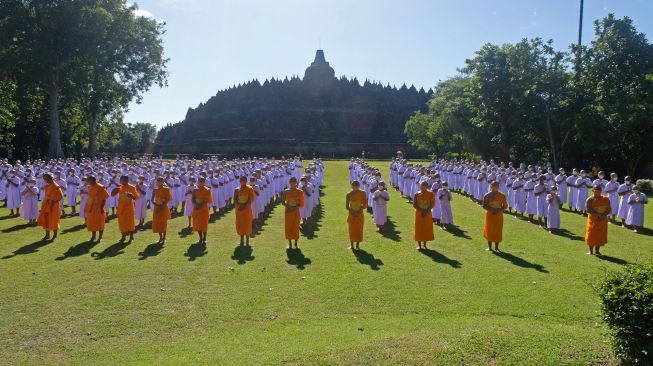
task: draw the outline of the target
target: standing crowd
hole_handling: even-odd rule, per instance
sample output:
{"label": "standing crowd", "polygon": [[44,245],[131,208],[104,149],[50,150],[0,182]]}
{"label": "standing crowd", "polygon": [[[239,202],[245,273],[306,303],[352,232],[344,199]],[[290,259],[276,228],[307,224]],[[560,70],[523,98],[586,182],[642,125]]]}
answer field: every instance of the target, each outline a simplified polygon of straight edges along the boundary
{"label": "standing crowd", "polygon": [[108,218],[117,217],[122,241],[132,241],[138,228],[143,228],[150,213],[153,232],[159,234],[159,243],[165,244],[168,220],[175,215],[188,216],[188,228],[198,233],[198,243],[206,244],[209,220],[212,214],[217,216],[232,208],[236,210],[236,231],[241,240],[241,245],[249,245],[252,228],[261,225],[264,217],[277,202],[285,205],[286,225],[286,239],[297,245],[300,224],[309,225],[319,205],[319,190],[322,183],[324,166],[320,159],[313,160],[304,167],[304,161],[297,157],[281,160],[257,158],[228,160],[213,158],[205,160],[177,159],[173,161],[146,158],[130,161],[119,159],[83,159],[79,161],[73,159],[9,163],[6,158],[0,165],[0,200],[5,201],[11,216],[20,216],[33,225],[41,226],[45,232],[44,241],[57,239],[62,215],[80,216],[91,234],[91,241],[101,241]]}
{"label": "standing crowd", "polygon": [[[590,177],[585,170],[572,169],[569,176],[562,167],[555,175],[552,168],[527,165],[513,167],[512,163],[478,162],[455,159],[449,160],[443,159],[431,161],[428,165],[415,164],[401,157],[392,159],[390,166],[390,183],[402,196],[412,202],[415,212],[414,239],[418,244],[417,250],[427,249],[426,242],[434,240],[433,222],[444,230],[454,222],[451,204],[453,191],[468,197],[486,210],[484,232],[489,251],[498,251],[502,237],[504,212],[527,219],[554,234],[561,229],[560,211],[566,205],[570,211],[587,217],[585,240],[588,247],[588,254],[601,254],[600,248],[607,243],[607,224],[619,224],[640,233],[644,224],[644,205],[648,203],[648,197],[641,192],[628,175],[621,184],[616,173],[611,173],[609,180],[603,171],[597,172],[596,177]],[[378,169],[361,159],[350,159],[348,175],[353,189],[347,196],[347,208],[349,212],[350,239],[352,248],[357,249],[362,239],[363,209],[370,208],[376,225],[381,231],[387,219],[387,202],[390,198],[386,185]]]}

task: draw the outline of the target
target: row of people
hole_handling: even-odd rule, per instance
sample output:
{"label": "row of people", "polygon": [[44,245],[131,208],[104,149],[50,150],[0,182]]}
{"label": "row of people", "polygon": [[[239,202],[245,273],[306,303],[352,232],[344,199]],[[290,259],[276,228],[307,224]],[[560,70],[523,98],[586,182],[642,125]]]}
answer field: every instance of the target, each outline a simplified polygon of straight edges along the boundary
{"label": "row of people", "polygon": [[[477,164],[463,161],[450,161],[444,160],[434,161],[427,167],[413,164],[404,159],[398,158],[391,162],[391,180],[396,189],[413,202],[415,209],[415,239],[418,243],[418,249],[426,249],[426,241],[433,240],[432,229],[425,223],[428,215],[425,209],[435,207],[435,190],[428,189],[436,182],[451,182],[457,191],[470,197],[481,205],[486,211],[484,227],[484,235],[488,243],[488,250],[496,252],[502,239],[503,211],[511,211],[511,198],[516,197],[520,207],[514,207],[519,212],[522,205],[519,198],[522,188],[520,182],[526,172],[533,183],[526,185],[525,192],[529,192],[525,202],[530,202],[530,208],[522,208],[521,212],[528,214],[530,221],[536,213],[551,233],[560,227],[560,209],[565,201],[564,196],[560,194],[556,183],[547,183],[547,176],[532,173],[533,167],[528,166],[528,172],[517,170],[509,171],[517,179],[511,180],[505,176],[503,164],[497,166],[494,162]],[[603,174],[599,174],[599,180],[591,183],[592,195],[580,193],[582,189],[578,187],[574,197],[584,197],[581,211],[587,211],[588,217],[586,228],[586,243],[589,248],[588,254],[600,254],[599,248],[607,243],[607,226],[609,217],[613,214],[614,201],[609,194],[619,185],[616,179],[616,174],[612,174],[612,182],[602,182]],[[626,223],[633,226],[635,231],[642,227],[644,206],[649,199],[634,186],[623,190],[629,193],[627,197],[621,199],[620,204],[628,205],[628,212]],[[465,173],[471,170],[483,179],[473,180],[467,184]],[[491,180],[486,189],[484,173],[491,171]],[[580,179],[585,179],[583,172]],[[417,190],[416,194],[408,196]],[[559,172],[564,175],[564,171]]]}
{"label": "row of people", "polygon": [[623,226],[632,228],[635,232],[641,231],[644,221],[644,206],[648,201],[647,196],[638,189],[629,176],[625,177],[624,183],[620,184],[616,173],[611,173],[609,181],[605,179],[605,172],[599,171],[596,179],[591,180],[584,170],[573,169],[571,175],[567,176],[564,169],[559,169],[558,175],[554,175],[552,167],[545,172],[542,168],[530,165],[514,168],[511,163],[505,164],[501,162],[497,165],[493,160],[477,163],[465,160],[448,160],[442,159],[433,161],[427,166],[412,163],[405,159],[396,158],[390,163],[391,183],[406,197],[410,199],[423,179],[431,184],[438,179],[443,182],[447,182],[452,189],[469,197],[480,205],[485,193],[490,191],[490,182],[495,181],[499,182],[499,190],[507,197],[508,211],[520,216],[527,215],[529,220],[553,232],[560,228],[559,210],[567,203],[570,211],[587,215],[586,202],[592,187],[599,185],[603,193],[610,201],[611,209],[610,222],[615,223],[617,218],[621,219]]}
{"label": "row of people", "polygon": [[[299,216],[305,223],[309,222],[319,204],[319,190],[323,177],[323,163],[318,160],[311,162],[302,177],[302,161],[298,159],[276,161],[265,159],[244,159],[232,161],[209,160],[205,161],[179,160],[174,162],[152,161],[144,159],[131,164],[121,161],[83,161],[78,165],[73,160],[27,163],[24,167],[18,161],[16,166],[3,171],[9,171],[12,177],[20,175],[19,185],[23,185],[21,196],[22,215],[32,223],[37,223],[45,229],[44,240],[53,240],[57,236],[60,218],[65,212],[62,205],[65,197],[70,188],[57,182],[58,175],[47,171],[66,167],[75,174],[76,167],[81,173],[98,172],[84,177],[79,191],[80,216],[84,218],[88,231],[92,232],[91,241],[101,240],[109,210],[118,217],[119,229],[122,234],[121,241],[132,240],[136,229],[135,220],[142,226],[147,217],[148,206],[152,213],[152,230],[159,234],[159,243],[166,241],[167,222],[182,204],[181,212],[189,217],[189,226],[198,233],[200,243],[205,243],[211,206],[215,213],[235,205],[237,219],[236,228],[242,244],[249,243],[252,227],[274,203],[282,200],[286,188],[292,186],[291,182],[301,182],[300,189],[306,198],[298,211]],[[113,183],[115,171],[121,173],[116,184],[105,185],[97,176],[105,178],[104,171],[111,172],[109,181]],[[177,173],[183,182],[183,201],[175,198],[178,182],[172,175]],[[77,199],[69,201],[69,205],[74,211]],[[232,176],[238,185],[233,191]],[[243,196],[252,196],[243,202]]]}
{"label": "row of people", "polygon": [[[216,198],[212,206],[214,212],[225,209],[233,198],[233,192],[238,186],[237,177],[247,174],[252,170],[259,170],[265,163],[264,159],[238,159],[231,161],[213,159],[199,162],[188,160],[177,160],[173,162],[165,162],[158,160],[142,159],[131,165],[122,159],[106,160],[83,160],[79,163],[73,159],[27,162],[23,165],[19,160],[12,166],[5,158],[0,167],[0,200],[4,200],[12,215],[19,215],[22,204],[22,194],[27,186],[40,189],[38,200],[43,200],[44,190],[43,173],[51,172],[54,180],[62,189],[66,197],[61,202],[62,214],[66,215],[65,208],[70,206],[71,214],[76,214],[76,205],[84,202],[86,191],[82,177],[92,175],[111,191],[120,185],[119,178],[124,175],[129,177],[130,184],[137,186],[147,198],[156,186],[156,177],[163,176],[167,186],[171,188],[172,200],[168,205],[174,212],[178,212],[180,205],[184,205],[186,188],[189,184],[189,179],[196,171],[206,171],[208,180],[207,184]],[[283,181],[282,177],[291,175],[299,179],[302,172],[302,161],[296,158],[289,161],[280,162],[261,177],[266,182],[258,182],[260,186],[271,187],[278,190],[287,185],[287,179]],[[114,215],[117,205],[117,198],[111,197],[106,203],[104,207]],[[30,185],[30,179],[36,180]]]}

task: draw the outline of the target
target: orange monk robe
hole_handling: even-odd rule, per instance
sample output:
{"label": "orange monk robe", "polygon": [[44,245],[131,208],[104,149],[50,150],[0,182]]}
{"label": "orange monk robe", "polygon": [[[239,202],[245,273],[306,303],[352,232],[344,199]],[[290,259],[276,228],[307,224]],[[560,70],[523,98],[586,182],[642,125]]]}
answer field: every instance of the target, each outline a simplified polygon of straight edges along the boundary
{"label": "orange monk robe", "polygon": [[304,195],[303,190],[296,188],[285,191],[284,201],[286,205],[285,214],[285,236],[287,240],[298,240],[299,237],[301,217],[300,212],[300,208],[304,207]]}
{"label": "orange monk robe", "polygon": [[172,201],[172,195],[168,187],[164,187],[162,188],[158,188],[153,191],[152,197],[152,201],[158,205],[163,205],[161,206],[155,206],[153,211],[152,226],[152,231],[155,233],[163,233],[167,232],[167,223],[171,216],[170,211],[167,206],[168,202]]}
{"label": "orange monk robe", "polygon": [[[250,236],[252,232],[252,224],[253,218],[252,207],[255,197],[254,189],[251,186],[247,185],[243,188],[238,188],[235,195],[236,205],[236,231],[239,236]],[[240,208],[240,204],[246,204],[246,207],[242,211]]]}
{"label": "orange monk robe", "polygon": [[[596,215],[589,213],[586,226],[585,241],[587,246],[602,246],[607,244],[608,228],[608,219],[604,218],[600,220]],[[589,212],[590,205],[595,212],[609,214],[611,209],[609,197],[600,196],[598,197],[591,197],[588,201],[587,207]]]}
{"label": "orange monk robe", "polygon": [[44,199],[37,222],[39,226],[43,227],[45,230],[52,231],[59,230],[60,217],[61,215],[60,202],[63,198],[63,193],[59,185],[53,182],[53,183],[45,187],[45,194]]}
{"label": "orange monk robe", "polygon": [[100,231],[104,231],[105,225],[106,213],[104,209],[105,207],[105,202],[109,197],[109,193],[106,188],[106,187],[100,184],[96,184],[92,186],[89,186],[87,203],[85,209],[87,231],[91,232]]}
{"label": "orange monk robe", "polygon": [[356,210],[361,209],[360,213],[356,217],[350,211],[347,219],[350,239],[351,242],[362,242],[363,238],[363,231],[365,219],[364,215],[364,211],[367,207],[367,200],[365,192],[361,190],[354,190],[349,193],[349,204],[348,208]]}
{"label": "orange monk robe", "polygon": [[207,186],[201,187],[194,191],[193,196],[195,203],[202,205],[199,209],[194,205],[192,213],[192,225],[193,231],[200,232],[207,232],[210,215],[209,206],[212,204],[213,200],[211,191]]}
{"label": "orange monk robe", "polygon": [[[484,227],[484,236],[489,242],[498,243],[502,242],[503,215],[503,211],[494,213],[486,209]],[[484,200],[488,208],[498,208],[505,209],[508,207],[506,198],[503,193],[496,191],[498,192],[490,192],[485,195]]]}
{"label": "orange monk robe", "polygon": [[[420,242],[430,241],[434,240],[434,236],[432,216],[430,210],[427,215],[423,216],[422,215],[420,210],[416,209],[415,211],[414,234],[414,240]],[[435,195],[433,191],[429,190],[425,192],[418,192],[415,197],[416,205],[421,209],[428,209],[434,207],[435,203]]]}
{"label": "orange monk robe", "polygon": [[[130,233],[135,231],[135,206],[134,201],[140,197],[135,186],[130,184],[119,186],[117,214],[120,232],[123,233]],[[126,193],[131,193],[134,198],[130,198]]]}

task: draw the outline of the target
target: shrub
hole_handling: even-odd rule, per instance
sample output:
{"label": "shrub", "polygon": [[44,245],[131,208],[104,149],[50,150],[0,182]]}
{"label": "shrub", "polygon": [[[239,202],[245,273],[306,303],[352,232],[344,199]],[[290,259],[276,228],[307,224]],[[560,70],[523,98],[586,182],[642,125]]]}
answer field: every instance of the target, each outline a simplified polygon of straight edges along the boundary
{"label": "shrub", "polygon": [[638,179],[636,182],[636,186],[643,192],[653,192],[653,180],[649,179]]}
{"label": "shrub", "polygon": [[628,265],[621,271],[608,273],[598,287],[599,296],[602,302],[602,314],[610,329],[613,340],[613,347],[616,354],[625,364],[653,365],[653,262],[648,263]]}

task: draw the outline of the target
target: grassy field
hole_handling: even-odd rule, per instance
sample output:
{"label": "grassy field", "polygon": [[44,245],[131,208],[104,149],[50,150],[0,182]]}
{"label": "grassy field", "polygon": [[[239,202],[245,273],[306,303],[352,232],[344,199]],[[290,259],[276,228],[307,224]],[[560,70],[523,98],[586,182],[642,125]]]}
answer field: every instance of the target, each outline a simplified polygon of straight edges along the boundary
{"label": "grassy field", "polygon": [[[0,210],[0,364],[130,365],[135,364],[278,365],[589,365],[613,364],[613,358],[592,285],[606,269],[617,269],[626,264],[653,258],[652,229],[638,235],[619,227],[611,227],[604,257],[588,257],[583,242],[585,218],[565,212],[561,216],[565,236],[554,236],[522,220],[505,217],[503,255],[486,254],[482,230],[483,211],[466,198],[454,194],[453,209],[456,229],[449,233],[438,229],[430,252],[417,252],[412,237],[413,208],[393,191],[389,202],[390,228],[384,235],[377,233],[368,216],[361,252],[349,252],[344,197],[348,187],[347,162],[327,162],[321,209],[316,226],[300,239],[301,252],[286,252],[283,234],[283,210],[278,205],[252,240],[252,252],[238,250],[232,211],[210,224],[207,251],[195,245],[196,236],[182,230],[187,218],[178,217],[170,222],[168,241],[163,249],[155,244],[156,235],[148,231],[139,232],[134,242],[127,246],[118,243],[117,221],[110,221],[103,243],[95,245],[86,242],[89,236],[79,217],[63,218],[60,239],[49,244],[38,242],[43,233],[39,228],[25,227],[20,219],[6,217],[8,210]],[[653,227],[653,207],[647,206],[646,227]],[[387,163],[376,162],[387,178]]]}

